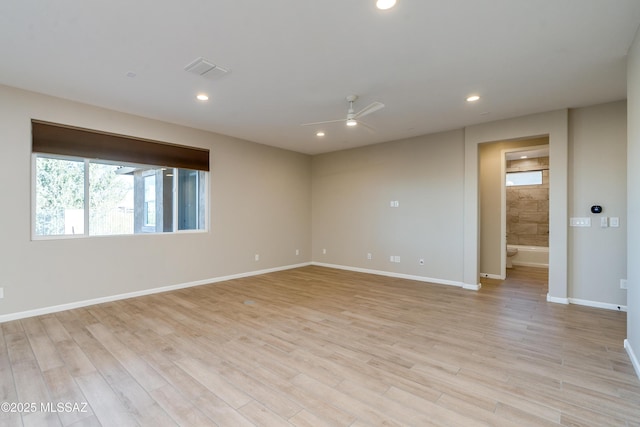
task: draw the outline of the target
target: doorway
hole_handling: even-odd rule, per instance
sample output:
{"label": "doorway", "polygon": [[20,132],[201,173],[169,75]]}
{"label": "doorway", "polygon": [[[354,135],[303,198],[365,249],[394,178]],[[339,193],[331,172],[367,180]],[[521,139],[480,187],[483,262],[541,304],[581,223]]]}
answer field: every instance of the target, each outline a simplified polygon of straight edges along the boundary
{"label": "doorway", "polygon": [[548,276],[549,252],[549,192],[550,184],[549,163],[549,144],[503,150],[502,159],[501,206],[501,235],[503,239],[501,243],[502,254],[501,275],[506,277],[511,269],[517,266],[545,269],[536,273],[535,276]]}
{"label": "doorway", "polygon": [[568,110],[564,109],[550,112],[480,124],[467,127],[464,133],[465,169],[464,192],[463,285],[463,289],[476,290],[481,289],[479,262],[480,254],[479,203],[480,199],[479,176],[479,147],[488,142],[524,139],[544,135],[549,137],[549,142],[551,162],[550,215],[548,288],[547,301],[557,303],[568,304],[568,202]]}
{"label": "doorway", "polygon": [[[480,212],[479,271],[481,277],[502,280],[506,279],[507,269],[507,244],[531,248],[538,247],[539,251],[545,248],[548,260],[549,203],[549,137],[545,136],[533,138],[485,143],[479,144],[478,150],[479,160],[479,208]],[[539,176],[544,183],[540,185],[525,185],[514,191],[507,191],[506,174],[508,170],[513,173],[539,171],[532,174]],[[516,263],[526,266],[533,261],[527,260],[528,255],[523,252]],[[510,214],[507,209],[508,202],[515,207]],[[531,159],[520,159],[524,155]],[[508,167],[508,162],[512,162],[512,168]],[[517,200],[506,200],[515,196]],[[522,177],[514,176],[516,180]]]}

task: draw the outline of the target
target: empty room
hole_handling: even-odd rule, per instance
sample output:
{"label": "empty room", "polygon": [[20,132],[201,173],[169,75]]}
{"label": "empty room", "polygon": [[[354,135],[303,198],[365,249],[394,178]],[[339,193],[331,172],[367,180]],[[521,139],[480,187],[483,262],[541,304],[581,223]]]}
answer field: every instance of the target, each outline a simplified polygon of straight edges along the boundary
{"label": "empty room", "polygon": [[4,0],[0,6],[0,154],[4,164],[0,218],[0,420],[2,426],[116,426],[640,426],[640,216],[640,3],[636,0],[392,0],[123,2]]}

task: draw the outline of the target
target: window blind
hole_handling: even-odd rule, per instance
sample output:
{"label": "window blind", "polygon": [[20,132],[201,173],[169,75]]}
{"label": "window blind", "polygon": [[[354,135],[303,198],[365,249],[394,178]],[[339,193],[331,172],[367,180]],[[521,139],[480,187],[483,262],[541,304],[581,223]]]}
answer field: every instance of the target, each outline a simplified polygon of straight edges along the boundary
{"label": "window blind", "polygon": [[209,150],[115,134],[40,121],[32,119],[32,152],[125,162],[205,171],[209,171]]}

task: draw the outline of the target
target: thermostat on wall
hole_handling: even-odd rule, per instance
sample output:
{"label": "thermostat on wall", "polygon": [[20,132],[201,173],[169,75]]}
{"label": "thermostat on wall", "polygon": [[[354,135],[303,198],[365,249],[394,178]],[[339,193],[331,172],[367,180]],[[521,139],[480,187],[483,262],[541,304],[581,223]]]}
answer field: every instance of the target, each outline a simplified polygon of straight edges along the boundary
{"label": "thermostat on wall", "polygon": [[598,205],[593,205],[591,208],[591,212],[595,214],[599,214],[602,213],[603,210],[602,206]]}

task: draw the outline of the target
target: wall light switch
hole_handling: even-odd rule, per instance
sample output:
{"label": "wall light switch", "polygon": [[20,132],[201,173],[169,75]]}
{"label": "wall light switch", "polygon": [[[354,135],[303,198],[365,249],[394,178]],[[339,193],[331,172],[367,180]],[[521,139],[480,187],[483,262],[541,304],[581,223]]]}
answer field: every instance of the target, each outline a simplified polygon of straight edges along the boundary
{"label": "wall light switch", "polygon": [[326,254],[327,252],[327,250],[326,249],[322,249],[322,254]]}
{"label": "wall light switch", "polygon": [[254,261],[259,261],[260,257],[259,254],[255,254],[254,259],[256,260]]}
{"label": "wall light switch", "polygon": [[4,298],[4,289],[2,288],[0,288],[0,299]]}
{"label": "wall light switch", "polygon": [[367,253],[367,260],[372,260],[372,253]]}
{"label": "wall light switch", "polygon": [[619,227],[619,217],[611,217],[610,220],[610,227]]}
{"label": "wall light switch", "polygon": [[608,221],[608,217],[601,217],[600,220],[600,226],[603,228],[607,228],[609,225]]}

